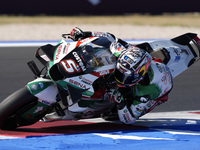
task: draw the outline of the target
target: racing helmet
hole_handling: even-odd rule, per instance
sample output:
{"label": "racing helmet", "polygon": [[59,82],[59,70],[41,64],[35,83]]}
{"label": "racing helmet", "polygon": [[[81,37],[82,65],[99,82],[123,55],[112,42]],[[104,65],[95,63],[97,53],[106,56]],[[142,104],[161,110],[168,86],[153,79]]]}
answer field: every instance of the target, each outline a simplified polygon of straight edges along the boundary
{"label": "racing helmet", "polygon": [[151,55],[138,47],[132,46],[122,52],[118,58],[116,66],[116,69],[114,73],[114,76],[118,86],[121,87],[130,87],[134,85],[143,79],[150,66],[152,59]]}

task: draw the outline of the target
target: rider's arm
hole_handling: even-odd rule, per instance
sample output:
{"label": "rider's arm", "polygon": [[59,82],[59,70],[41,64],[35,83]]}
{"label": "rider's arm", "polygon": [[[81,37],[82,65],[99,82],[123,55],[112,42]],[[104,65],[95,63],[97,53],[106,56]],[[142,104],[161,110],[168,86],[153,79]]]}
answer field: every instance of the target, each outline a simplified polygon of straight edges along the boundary
{"label": "rider's arm", "polygon": [[117,38],[112,34],[107,32],[91,32],[91,35],[97,37],[106,37],[109,41],[114,42],[121,43],[119,44],[123,45],[126,49],[130,44],[125,41],[121,40],[123,39]]}
{"label": "rider's arm", "polygon": [[157,106],[161,104],[166,102],[168,100],[168,96],[169,92],[166,93],[166,94],[158,98],[152,100],[150,99],[150,95],[136,96],[134,96],[134,99],[130,100],[130,99],[125,101],[125,100],[121,102],[117,105],[118,111],[118,115],[120,119],[120,121],[126,124],[132,124],[140,117],[151,111]]}
{"label": "rider's arm", "polygon": [[119,104],[117,105],[118,113],[118,114],[120,121],[124,123],[125,124],[134,124],[137,119],[141,116],[145,114],[146,114],[146,113],[148,102],[135,104],[134,105],[133,101],[127,101],[129,100],[125,101],[127,100],[123,101]]}
{"label": "rider's arm", "polygon": [[127,105],[125,101],[123,101],[119,104],[118,104],[117,108],[118,112],[118,115],[121,122],[125,124],[134,124],[137,118],[136,118],[132,112],[132,111],[128,105]]}
{"label": "rider's arm", "polygon": [[76,27],[72,29],[70,33],[71,39],[75,41],[76,41],[86,38],[95,36],[96,37],[105,37],[110,41],[112,42],[116,40],[115,36],[112,34],[105,32],[96,32],[86,31],[82,31],[80,28]]}
{"label": "rider's arm", "polygon": [[126,49],[129,45],[129,43],[127,43],[127,42],[115,37],[113,34],[106,32],[96,32],[86,31],[82,31],[80,28],[76,27],[72,29],[70,33],[71,39],[75,41],[76,41],[86,38],[95,36],[93,37],[106,37],[109,41],[114,42],[114,41],[119,43],[123,45]]}
{"label": "rider's arm", "polygon": [[[110,97],[112,97],[111,101],[113,101],[118,104],[117,105],[118,114],[120,121],[124,123],[125,124],[134,124],[135,122],[138,118],[154,109],[156,106],[161,104],[167,101],[168,99],[168,93],[167,93],[163,96],[159,98],[155,97],[155,93],[150,92],[148,95],[148,93],[138,96],[132,94],[136,92],[134,92],[130,89],[125,89],[121,88],[116,91],[112,92]],[[123,97],[121,93],[125,93]],[[155,88],[154,90],[156,90]]]}

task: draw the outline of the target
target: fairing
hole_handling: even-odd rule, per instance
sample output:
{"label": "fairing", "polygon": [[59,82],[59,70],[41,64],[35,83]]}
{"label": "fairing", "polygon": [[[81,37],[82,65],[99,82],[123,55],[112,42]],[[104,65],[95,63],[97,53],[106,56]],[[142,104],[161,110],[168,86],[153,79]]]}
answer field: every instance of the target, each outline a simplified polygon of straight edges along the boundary
{"label": "fairing", "polygon": [[59,45],[54,54],[54,60],[49,62],[49,69],[48,73],[50,77],[53,82],[60,85],[64,88],[68,90],[71,97],[74,103],[81,99],[82,96],[90,97],[94,94],[94,90],[92,85],[94,81],[101,77],[111,73],[114,71],[116,59],[114,55],[110,51],[110,42],[106,38],[100,37],[91,37],[80,41],[71,43],[68,43],[63,40],[60,41]]}

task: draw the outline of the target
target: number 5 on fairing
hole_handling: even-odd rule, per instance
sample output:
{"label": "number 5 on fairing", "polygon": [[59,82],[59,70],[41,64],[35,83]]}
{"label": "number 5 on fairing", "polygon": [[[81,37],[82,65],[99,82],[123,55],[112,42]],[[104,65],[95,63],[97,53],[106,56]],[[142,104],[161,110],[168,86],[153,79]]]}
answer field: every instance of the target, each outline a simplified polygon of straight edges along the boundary
{"label": "number 5 on fairing", "polygon": [[77,73],[81,72],[79,65],[73,60],[71,59],[67,59],[69,60],[64,60],[60,62],[60,63],[66,72],[70,74],[77,72]]}

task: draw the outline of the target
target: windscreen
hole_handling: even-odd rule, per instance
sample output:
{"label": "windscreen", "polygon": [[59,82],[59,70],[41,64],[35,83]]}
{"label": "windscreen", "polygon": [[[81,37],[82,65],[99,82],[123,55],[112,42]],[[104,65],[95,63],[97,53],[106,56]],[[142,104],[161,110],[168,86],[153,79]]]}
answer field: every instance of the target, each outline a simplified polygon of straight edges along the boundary
{"label": "windscreen", "polygon": [[[110,43],[112,43],[106,39],[108,38],[99,38],[89,43],[83,44],[82,44],[77,47],[64,57],[57,65],[57,71],[55,72],[58,72],[64,76],[64,78],[67,78],[81,75],[95,72],[96,69],[100,67],[112,64],[116,62],[116,58],[115,57],[110,51]],[[56,69],[55,70],[53,66],[50,70],[52,74]]]}
{"label": "windscreen", "polygon": [[82,57],[84,64],[85,62],[86,68],[88,68],[90,70],[93,68],[99,67],[107,65],[112,64],[116,61],[115,56],[113,56],[109,49],[109,48],[102,46],[97,45],[93,43],[89,43],[91,44],[84,46],[81,50],[77,52],[80,57],[81,55],[81,59]]}

